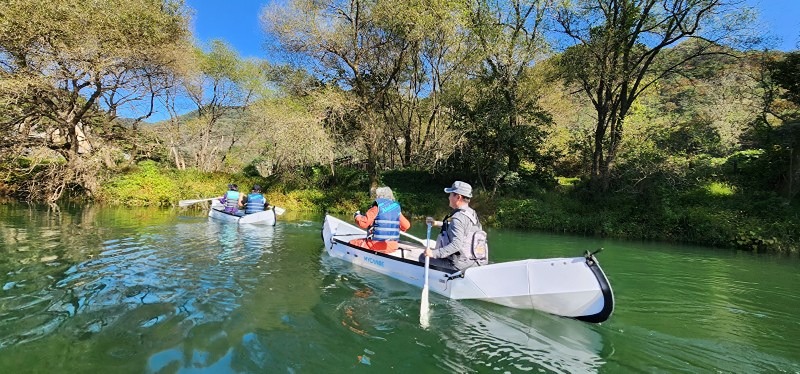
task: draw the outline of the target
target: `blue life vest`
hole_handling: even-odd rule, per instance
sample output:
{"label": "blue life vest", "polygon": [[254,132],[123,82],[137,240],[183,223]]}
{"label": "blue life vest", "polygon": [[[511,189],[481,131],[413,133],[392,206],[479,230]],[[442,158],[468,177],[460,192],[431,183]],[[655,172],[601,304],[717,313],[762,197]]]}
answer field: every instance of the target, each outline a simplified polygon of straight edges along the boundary
{"label": "blue life vest", "polygon": [[259,193],[251,193],[247,195],[247,201],[245,205],[245,214],[260,212],[265,210],[265,205],[266,201],[263,195]]}
{"label": "blue life vest", "polygon": [[400,221],[401,207],[396,201],[385,199],[377,199],[375,202],[379,209],[378,214],[373,222],[372,231],[373,235],[372,240],[379,241],[399,241],[400,233]]}
{"label": "blue life vest", "polygon": [[238,201],[240,194],[238,191],[228,190],[225,195],[225,210],[234,213],[238,210]]}

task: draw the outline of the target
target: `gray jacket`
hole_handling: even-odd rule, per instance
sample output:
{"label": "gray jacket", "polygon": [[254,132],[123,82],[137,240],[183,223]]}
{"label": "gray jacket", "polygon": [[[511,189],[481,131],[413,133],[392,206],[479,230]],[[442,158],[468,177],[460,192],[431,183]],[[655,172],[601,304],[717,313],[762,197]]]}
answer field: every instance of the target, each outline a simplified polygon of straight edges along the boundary
{"label": "gray jacket", "polygon": [[468,206],[464,208],[454,210],[449,217],[445,219],[442,232],[437,239],[436,249],[432,250],[432,257],[437,258],[446,258],[450,260],[455,268],[459,270],[464,270],[469,267],[476,265],[476,261],[469,259],[469,254],[471,250],[471,242],[473,233],[482,228],[476,213],[473,209]]}

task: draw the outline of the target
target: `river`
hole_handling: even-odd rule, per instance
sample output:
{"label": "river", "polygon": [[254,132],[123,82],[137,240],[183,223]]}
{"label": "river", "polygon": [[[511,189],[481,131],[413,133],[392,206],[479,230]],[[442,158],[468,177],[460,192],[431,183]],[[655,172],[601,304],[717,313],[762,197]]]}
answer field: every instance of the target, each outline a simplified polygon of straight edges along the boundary
{"label": "river", "polygon": [[[592,324],[532,311],[516,310],[477,301],[452,301],[431,293],[431,320],[429,329],[419,327],[420,289],[324,255],[320,233],[322,216],[285,215],[275,227],[249,228],[209,221],[202,211],[88,206],[43,206],[9,203],[0,207],[0,373],[57,372],[82,373],[322,373],[361,372],[473,373],[765,372],[800,373],[800,262],[797,258],[658,243],[621,241],[508,230],[489,230],[493,263],[527,258],[570,257],[602,247],[598,258],[615,292],[616,308],[608,322]],[[412,234],[424,237],[424,224],[413,221]]]}

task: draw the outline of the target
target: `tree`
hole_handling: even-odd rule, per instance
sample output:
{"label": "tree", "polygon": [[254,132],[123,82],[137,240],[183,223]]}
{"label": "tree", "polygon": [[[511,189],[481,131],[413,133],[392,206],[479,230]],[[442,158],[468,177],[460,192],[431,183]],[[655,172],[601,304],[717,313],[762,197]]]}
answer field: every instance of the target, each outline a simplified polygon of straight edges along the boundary
{"label": "tree", "polygon": [[[737,37],[745,35],[749,13],[735,8],[741,1],[703,0],[581,0],[573,2],[564,1],[556,12],[556,19],[562,31],[576,43],[565,51],[562,58],[565,79],[569,83],[576,84],[582,92],[590,98],[596,114],[592,162],[591,183],[594,191],[603,192],[608,190],[611,172],[623,138],[625,119],[639,95],[660,79],[680,71],[690,61],[701,56],[726,53],[719,45],[742,41]],[[689,39],[696,39],[691,48],[685,48],[682,53],[667,54],[663,53],[671,47]]]}
{"label": "tree", "polygon": [[800,52],[793,52],[785,55],[782,60],[775,61],[770,64],[770,68],[772,77],[782,88],[786,90],[783,96],[788,100],[800,106]]}
{"label": "tree", "polygon": [[468,137],[470,149],[466,150],[467,158],[474,161],[475,171],[482,180],[487,177],[493,185],[508,174],[518,173],[522,160],[529,160],[541,167],[539,148],[542,144],[546,126],[551,122],[551,116],[538,104],[540,84],[532,73],[532,66],[546,57],[550,50],[544,36],[546,10],[551,4],[550,0],[514,1],[481,0],[474,3],[470,15],[469,36],[475,40],[477,62],[473,69],[474,79],[466,80],[461,101],[456,104],[456,111]]}
{"label": "tree", "polygon": [[248,112],[251,127],[258,130],[250,132],[243,143],[244,148],[257,150],[257,154],[253,155],[251,164],[258,170],[261,175],[284,174],[304,166],[323,164],[330,164],[333,160],[333,145],[332,138],[323,127],[323,118],[328,108],[324,90],[318,90],[313,95],[303,98],[290,97],[265,99],[254,103]]}
{"label": "tree", "polygon": [[276,37],[282,48],[291,55],[302,60],[314,69],[315,73],[345,90],[352,96],[351,114],[341,117],[347,120],[344,127],[348,129],[351,143],[362,144],[372,185],[376,187],[378,176],[378,161],[384,141],[386,123],[380,106],[384,101],[391,84],[401,72],[408,55],[409,44],[407,40],[390,31],[375,13],[379,0],[330,0],[324,1],[292,0],[281,6],[273,5],[262,14],[262,23],[268,32]]}
{"label": "tree", "polygon": [[[198,48],[195,53],[196,71],[183,81],[185,92],[195,107],[197,116],[189,120],[182,133],[194,147],[191,151],[196,167],[206,171],[218,171],[223,165],[228,153],[241,139],[247,128],[246,111],[251,103],[266,94],[267,87],[266,74],[268,67],[265,62],[253,60],[242,60],[232,48],[222,41],[214,40],[210,46],[210,50],[206,52]],[[221,122],[227,122],[224,127]]]}
{"label": "tree", "polygon": [[[135,118],[131,126],[135,131],[136,123],[152,115],[154,99],[165,87],[175,61],[175,53],[187,46],[189,30],[182,0],[138,0],[80,1],[11,0],[0,3],[0,78],[5,136],[13,137],[20,145],[43,145],[57,152],[66,162],[66,166],[58,166],[49,174],[41,177],[52,183],[45,193],[50,201],[58,199],[68,185],[77,185],[92,191],[95,186],[93,172],[82,162],[97,152],[98,128],[118,117],[118,109],[135,104],[146,109]],[[102,130],[110,136],[127,130],[117,127]]]}
{"label": "tree", "polygon": [[408,58],[403,60],[401,73],[391,83],[391,89],[384,97],[381,109],[389,130],[385,139],[390,166],[394,166],[395,154],[403,165],[433,169],[452,155],[461,137],[450,127],[446,112],[448,108],[443,101],[443,90],[465,75],[470,66],[474,44],[464,31],[469,22],[469,6],[467,2],[448,0],[430,0],[417,2],[381,2],[378,12],[385,23],[385,28],[408,44]]}

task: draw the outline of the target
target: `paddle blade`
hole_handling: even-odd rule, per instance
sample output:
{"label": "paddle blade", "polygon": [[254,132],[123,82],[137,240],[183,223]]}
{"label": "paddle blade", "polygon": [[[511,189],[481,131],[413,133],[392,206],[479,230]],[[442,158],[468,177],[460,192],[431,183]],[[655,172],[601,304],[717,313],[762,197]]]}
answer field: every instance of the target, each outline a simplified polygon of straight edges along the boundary
{"label": "paddle blade", "polygon": [[199,202],[206,201],[204,200],[183,200],[179,201],[179,207],[186,207],[190,206]]}
{"label": "paddle blade", "polygon": [[428,285],[427,284],[423,287],[422,296],[420,310],[420,325],[424,328],[428,328],[430,323],[429,324],[430,318],[429,301],[428,297],[429,293]]}
{"label": "paddle blade", "polygon": [[180,200],[178,206],[181,207],[185,207],[201,202],[208,201],[216,199],[216,197],[212,197],[212,198],[199,199],[189,200]]}
{"label": "paddle blade", "polygon": [[280,207],[274,206],[273,207],[274,211],[276,215],[283,215],[285,213],[285,209]]}
{"label": "paddle blade", "polygon": [[[429,324],[429,279],[428,281],[430,257],[425,256],[424,279],[424,284],[421,297],[420,314],[420,325],[424,328],[428,328]],[[431,225],[428,225],[427,236],[427,241],[429,241],[430,235],[430,231]]]}

